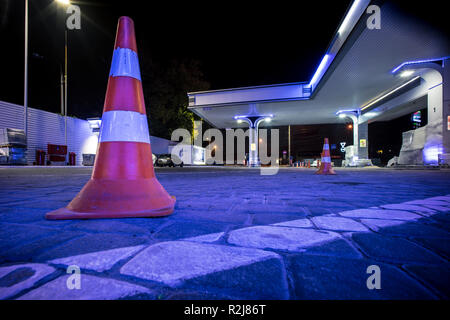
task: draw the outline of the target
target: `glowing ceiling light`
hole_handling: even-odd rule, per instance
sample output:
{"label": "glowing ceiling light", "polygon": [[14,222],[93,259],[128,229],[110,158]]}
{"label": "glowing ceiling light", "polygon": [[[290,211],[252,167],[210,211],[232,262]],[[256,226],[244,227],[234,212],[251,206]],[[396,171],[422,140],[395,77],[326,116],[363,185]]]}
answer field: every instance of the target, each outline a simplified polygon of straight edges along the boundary
{"label": "glowing ceiling light", "polygon": [[403,71],[400,75],[402,77],[407,77],[413,74],[415,72],[412,70],[407,70]]}
{"label": "glowing ceiling light", "polygon": [[318,81],[320,76],[322,76],[322,75],[327,64],[329,59],[330,59],[330,55],[328,54],[326,54],[322,59],[322,60],[314,75],[309,84],[311,86],[315,85],[317,81]]}
{"label": "glowing ceiling light", "polygon": [[405,66],[410,65],[420,64],[427,63],[433,63],[438,61],[442,61],[442,62],[450,58],[450,56],[448,56],[444,57],[431,59],[419,60],[411,61],[407,61],[401,64],[392,70],[391,73],[394,74],[398,71]]}
{"label": "glowing ceiling light", "polygon": [[393,94],[394,93],[399,90],[416,80],[420,78],[420,76],[417,76],[408,81],[402,85],[396,88],[380,97],[376,99],[370,103],[361,108],[361,110],[364,110],[368,108],[378,102]]}
{"label": "glowing ceiling light", "polygon": [[341,35],[347,28],[351,20],[354,13],[358,7],[358,6],[361,1],[356,0],[353,3],[344,20],[338,30],[338,33]]}

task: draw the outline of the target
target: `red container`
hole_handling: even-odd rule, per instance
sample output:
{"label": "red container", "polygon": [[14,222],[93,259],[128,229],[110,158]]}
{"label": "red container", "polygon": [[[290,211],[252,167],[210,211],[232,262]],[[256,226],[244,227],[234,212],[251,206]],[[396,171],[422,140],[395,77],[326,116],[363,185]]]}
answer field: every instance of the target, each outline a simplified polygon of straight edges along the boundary
{"label": "red container", "polygon": [[71,166],[75,166],[76,160],[76,153],[72,152],[70,152],[69,155],[69,165]]}
{"label": "red container", "polygon": [[45,165],[45,154],[46,154],[44,150],[36,150],[36,165]]}
{"label": "red container", "polygon": [[49,155],[49,161],[54,162],[65,162],[65,156],[57,155]]}
{"label": "red container", "polygon": [[67,146],[65,145],[60,145],[48,144],[47,147],[47,153],[50,155],[66,155],[67,153]]}

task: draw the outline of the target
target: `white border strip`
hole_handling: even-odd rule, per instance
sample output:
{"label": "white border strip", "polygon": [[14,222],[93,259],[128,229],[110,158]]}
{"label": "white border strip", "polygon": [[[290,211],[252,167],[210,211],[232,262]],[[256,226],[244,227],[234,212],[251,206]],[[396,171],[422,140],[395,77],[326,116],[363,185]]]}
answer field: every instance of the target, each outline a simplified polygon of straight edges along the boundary
{"label": "white border strip", "polygon": [[117,141],[150,143],[147,115],[132,111],[108,111],[104,113],[103,112],[101,130],[100,128],[99,142],[110,142]]}
{"label": "white border strip", "polygon": [[118,47],[118,48],[114,50],[113,55],[111,66],[110,73],[109,75],[114,77],[119,76],[127,76],[135,78],[141,81],[141,78],[138,58],[137,53],[130,49],[126,48],[122,48]]}

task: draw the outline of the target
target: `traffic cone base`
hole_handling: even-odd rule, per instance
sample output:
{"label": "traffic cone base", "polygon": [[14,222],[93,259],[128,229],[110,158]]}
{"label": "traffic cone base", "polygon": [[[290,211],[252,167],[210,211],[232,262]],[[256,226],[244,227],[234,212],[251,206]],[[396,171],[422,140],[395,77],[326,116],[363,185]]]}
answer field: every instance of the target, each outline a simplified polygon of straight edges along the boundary
{"label": "traffic cone base", "polygon": [[315,172],[315,174],[331,175],[335,175],[336,173],[331,166],[327,166],[329,165],[327,164],[322,163],[318,171]]}
{"label": "traffic cone base", "polygon": [[168,194],[155,177],[150,179],[122,180],[90,179],[80,192],[69,204],[66,208],[63,208],[47,213],[46,218],[50,220],[71,219],[104,218],[145,217],[158,217],[170,215],[174,211],[175,199]]}

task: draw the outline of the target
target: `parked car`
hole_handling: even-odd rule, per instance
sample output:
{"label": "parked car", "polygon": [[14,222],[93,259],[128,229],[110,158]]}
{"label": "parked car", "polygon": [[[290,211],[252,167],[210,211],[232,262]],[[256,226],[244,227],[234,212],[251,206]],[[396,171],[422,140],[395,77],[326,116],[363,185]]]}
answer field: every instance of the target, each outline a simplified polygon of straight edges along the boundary
{"label": "parked car", "polygon": [[166,166],[173,167],[178,166],[183,167],[184,164],[183,163],[177,156],[169,154],[161,154],[163,155],[159,155],[156,161],[156,166],[162,167]]}

